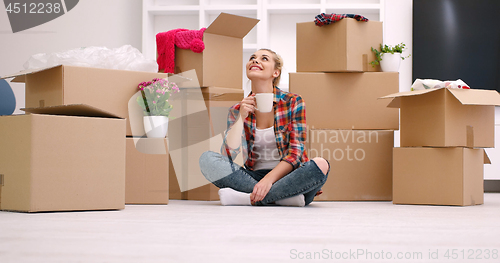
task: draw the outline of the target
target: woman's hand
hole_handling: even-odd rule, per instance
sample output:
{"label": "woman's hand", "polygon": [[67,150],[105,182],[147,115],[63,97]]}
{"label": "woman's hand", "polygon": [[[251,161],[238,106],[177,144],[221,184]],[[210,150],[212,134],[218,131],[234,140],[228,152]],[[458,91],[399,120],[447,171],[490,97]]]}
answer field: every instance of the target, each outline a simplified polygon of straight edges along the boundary
{"label": "woman's hand", "polygon": [[255,112],[255,104],[256,106],[255,98],[255,94],[253,94],[249,96],[244,98],[240,103],[240,115],[242,119],[243,119],[247,118],[250,112]]}
{"label": "woman's hand", "polygon": [[267,195],[273,184],[272,180],[268,179],[264,177],[264,178],[259,181],[254,187],[253,191],[250,196],[250,199],[252,204],[259,201],[262,201],[266,195]]}

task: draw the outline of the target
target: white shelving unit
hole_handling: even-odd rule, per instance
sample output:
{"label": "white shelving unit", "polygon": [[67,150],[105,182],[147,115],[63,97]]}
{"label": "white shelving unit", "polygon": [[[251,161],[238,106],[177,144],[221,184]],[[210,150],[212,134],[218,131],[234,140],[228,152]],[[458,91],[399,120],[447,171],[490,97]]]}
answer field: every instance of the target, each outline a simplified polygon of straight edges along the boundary
{"label": "white shelving unit", "polygon": [[267,47],[277,51],[285,59],[285,68],[282,74],[282,88],[288,90],[288,72],[295,72],[295,23],[313,21],[316,15],[322,13],[351,13],[364,15],[371,20],[383,21],[384,15],[384,0],[176,0],[143,0],[143,23],[142,52],[147,58],[154,59],[156,55],[156,34],[177,28],[198,29],[206,27],[222,12],[230,13],[259,19],[260,21],[257,25],[244,39],[244,62],[257,48]]}

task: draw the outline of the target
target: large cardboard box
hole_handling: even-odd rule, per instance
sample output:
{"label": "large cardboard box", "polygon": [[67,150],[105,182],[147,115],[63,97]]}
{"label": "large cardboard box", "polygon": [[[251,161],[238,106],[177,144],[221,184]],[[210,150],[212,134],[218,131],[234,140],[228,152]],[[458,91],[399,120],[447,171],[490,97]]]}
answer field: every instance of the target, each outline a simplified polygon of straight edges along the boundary
{"label": "large cardboard box", "polygon": [[494,147],[495,107],[500,105],[500,94],[496,91],[489,90],[453,89],[445,88],[441,89],[431,89],[397,93],[382,98],[393,98],[388,107],[401,108],[401,131],[400,135],[401,147],[418,147],[422,146],[445,147],[467,146],[472,147]]}
{"label": "large cardboard box", "polygon": [[[125,120],[85,105],[70,105],[66,106],[27,110],[36,114],[5,116],[0,117],[0,173],[2,177],[0,210],[30,212],[124,209],[125,200]],[[53,115],[53,114],[78,115],[74,116]]]}
{"label": "large cardboard box", "polygon": [[[24,82],[26,87],[25,104],[27,108],[56,106],[60,105],[81,104],[89,105],[111,113],[122,118],[128,118],[128,104],[130,99],[138,90],[138,84],[145,81],[150,81],[154,78],[166,78],[167,74],[121,70],[106,69],[60,65],[55,67],[23,71],[17,73],[2,77],[2,79],[15,77],[11,82]],[[129,122],[127,120],[127,135],[132,135]]]}
{"label": "large cardboard box", "polygon": [[170,183],[169,195],[170,199],[175,200],[187,200],[210,201],[215,201],[219,200],[218,192],[219,188],[212,184],[207,182],[207,184],[190,190],[185,191],[181,191],[177,178],[175,175],[175,170],[170,159],[169,172],[171,176],[169,176],[169,185]]}
{"label": "large cardboard box", "polygon": [[399,113],[397,109],[391,109],[386,107],[387,103],[382,100],[376,99],[390,91],[399,92],[399,76],[397,72],[374,72],[372,73],[290,73],[290,92],[298,94],[304,99],[306,106],[306,117],[308,126],[312,129],[352,129],[365,130],[369,129],[382,130],[399,130]]}
{"label": "large cardboard box", "polygon": [[313,22],[297,23],[296,30],[296,48],[297,72],[350,72],[379,71],[379,66],[373,67],[368,63],[376,59],[371,47],[379,49],[383,41],[383,31],[382,22],[374,21],[360,22],[350,18],[345,18],[335,23],[319,27]]}
{"label": "large cardboard box", "polygon": [[258,22],[260,20],[225,13],[221,13],[210,25],[205,31],[203,35],[203,41],[206,49],[201,53],[195,53],[189,49],[181,49],[176,47],[175,54],[175,73],[179,73],[194,69],[196,70],[199,82],[202,87],[207,87],[211,86],[242,89],[242,83],[243,73],[242,69],[243,61],[243,39]]}
{"label": "large cardboard box", "polygon": [[350,201],[373,200],[392,200],[392,149],[394,145],[394,131],[390,130],[310,130],[308,137],[308,154],[310,158],[318,157],[322,157],[328,160],[331,166],[329,176],[325,184],[322,189],[323,193],[315,198],[315,200],[326,201]]}
{"label": "large cardboard box", "polygon": [[126,169],[125,200],[126,204],[168,204],[169,198],[169,158],[167,144],[167,139],[157,138],[126,138]]}
{"label": "large cardboard box", "polygon": [[[244,91],[230,88],[208,87],[203,88],[183,89],[172,97],[173,108],[172,113],[173,118],[169,123],[168,139],[171,164],[169,169],[170,185],[170,199],[205,200],[218,200],[218,189],[204,178],[199,167],[199,158],[204,151],[211,150],[219,153],[227,125],[227,118],[229,108],[243,99]],[[239,158],[236,162],[243,163]]]}
{"label": "large cardboard box", "polygon": [[393,175],[393,204],[400,204],[456,205],[463,206],[483,204],[484,189],[483,186],[483,163],[490,163],[483,149],[475,149],[460,147],[441,148],[421,147],[410,147],[402,148],[394,148]]}

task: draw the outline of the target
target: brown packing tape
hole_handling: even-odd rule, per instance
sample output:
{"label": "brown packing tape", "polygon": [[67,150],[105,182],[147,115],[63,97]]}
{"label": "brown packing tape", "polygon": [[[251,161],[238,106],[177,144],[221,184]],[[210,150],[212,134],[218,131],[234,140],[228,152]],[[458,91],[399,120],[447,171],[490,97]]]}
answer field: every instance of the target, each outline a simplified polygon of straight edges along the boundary
{"label": "brown packing tape", "polygon": [[[203,99],[203,100],[208,101],[236,101],[238,102],[242,100],[244,91],[240,90],[227,88],[209,87],[200,87]],[[188,100],[201,100],[199,93],[198,88],[181,88],[180,91],[185,97],[181,99]]]}
{"label": "brown packing tape", "polygon": [[473,126],[467,125],[466,128],[466,134],[467,140],[466,142],[467,148],[474,148],[474,131]]}

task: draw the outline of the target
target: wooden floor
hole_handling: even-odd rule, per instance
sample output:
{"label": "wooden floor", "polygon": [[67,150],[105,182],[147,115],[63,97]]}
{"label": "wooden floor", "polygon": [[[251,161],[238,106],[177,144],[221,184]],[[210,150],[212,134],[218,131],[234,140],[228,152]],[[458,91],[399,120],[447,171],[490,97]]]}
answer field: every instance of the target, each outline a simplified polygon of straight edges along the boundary
{"label": "wooden floor", "polygon": [[31,214],[7,212],[0,212],[0,263],[21,262],[217,262],[433,262],[500,262],[500,194],[485,194],[485,204],[471,207],[394,205],[390,202],[314,202],[306,208],[278,207],[221,207],[218,202],[178,201],[173,200],[167,206],[147,206],[131,205],[120,211],[52,213],[41,213]]}

